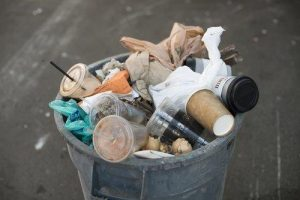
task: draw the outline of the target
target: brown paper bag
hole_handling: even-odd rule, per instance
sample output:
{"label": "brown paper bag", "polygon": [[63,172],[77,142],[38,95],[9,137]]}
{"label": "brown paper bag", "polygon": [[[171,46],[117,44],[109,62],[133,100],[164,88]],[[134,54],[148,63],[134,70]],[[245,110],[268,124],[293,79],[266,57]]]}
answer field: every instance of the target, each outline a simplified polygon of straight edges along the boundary
{"label": "brown paper bag", "polygon": [[129,56],[125,63],[125,66],[129,73],[131,81],[133,82],[133,86],[136,91],[145,99],[151,102],[153,100],[152,99],[147,89],[149,85],[155,85],[160,83],[164,81],[169,75],[172,71],[169,69],[163,66],[159,61],[155,60],[151,61],[151,58],[148,51],[143,51],[141,52],[137,52]]}
{"label": "brown paper bag", "polygon": [[204,45],[201,39],[204,33],[203,29],[198,26],[186,26],[178,23],[174,23],[171,33],[169,37],[158,44],[154,44],[150,42],[136,39],[128,37],[122,37],[120,41],[123,46],[127,48],[132,52],[141,51],[148,51],[150,55],[154,56],[163,66],[173,70],[177,67],[181,66],[186,57],[190,55],[194,55],[199,57],[205,49]]}
{"label": "brown paper bag", "polygon": [[131,81],[133,82],[137,80],[144,80],[147,85],[155,85],[160,83],[164,81],[169,75],[172,71],[171,70],[164,67],[161,63],[156,60],[152,61],[149,54],[146,50],[141,52],[137,52],[129,56],[125,63],[125,66],[129,73]]}

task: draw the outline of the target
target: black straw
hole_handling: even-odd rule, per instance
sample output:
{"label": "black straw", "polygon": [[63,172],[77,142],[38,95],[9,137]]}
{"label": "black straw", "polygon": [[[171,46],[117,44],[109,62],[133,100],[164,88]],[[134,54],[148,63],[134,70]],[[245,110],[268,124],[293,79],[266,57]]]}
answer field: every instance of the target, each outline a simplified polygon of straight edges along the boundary
{"label": "black straw", "polygon": [[[53,66],[63,74],[71,80],[75,82],[77,82],[77,81],[65,72],[65,71],[52,61],[50,61],[50,64]],[[79,86],[84,90],[86,90],[86,88],[81,85]]]}
{"label": "black straw", "polygon": [[71,80],[75,82],[74,78],[73,78],[69,75],[62,69],[56,64],[52,61],[50,61],[50,64],[53,66],[66,76]]}

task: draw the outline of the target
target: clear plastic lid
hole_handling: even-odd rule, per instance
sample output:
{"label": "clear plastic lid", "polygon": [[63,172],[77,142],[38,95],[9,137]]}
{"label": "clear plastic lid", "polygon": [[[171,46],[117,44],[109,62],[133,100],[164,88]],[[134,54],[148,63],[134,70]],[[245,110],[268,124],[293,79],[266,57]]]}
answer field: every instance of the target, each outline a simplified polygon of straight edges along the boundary
{"label": "clear plastic lid", "polygon": [[61,82],[60,87],[60,91],[63,96],[68,96],[74,93],[80,86],[80,85],[83,81],[86,71],[86,65],[80,63],[71,67],[67,72],[68,76],[69,75],[76,80],[74,81],[70,80],[68,77],[64,76]]}
{"label": "clear plastic lid", "polygon": [[121,117],[114,115],[109,116],[105,117],[99,122],[95,128],[93,135],[93,142],[95,150],[100,157],[105,160],[109,162],[119,162],[127,158],[134,150],[134,139],[135,141],[134,135],[132,131],[131,126],[126,120]]}

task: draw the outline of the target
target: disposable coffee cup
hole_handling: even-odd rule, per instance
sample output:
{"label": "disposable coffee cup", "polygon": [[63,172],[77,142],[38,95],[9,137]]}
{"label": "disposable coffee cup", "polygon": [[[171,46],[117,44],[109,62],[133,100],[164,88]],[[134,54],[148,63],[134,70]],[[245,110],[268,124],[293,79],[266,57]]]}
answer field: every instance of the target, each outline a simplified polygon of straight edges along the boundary
{"label": "disposable coffee cup", "polygon": [[203,129],[198,122],[197,122],[191,117],[187,115],[176,107],[169,98],[165,98],[162,103],[158,106],[147,124],[147,128],[148,132],[159,137],[162,142],[170,144],[174,141],[180,137],[187,139],[190,143],[194,145],[194,144],[199,143],[198,147],[207,144],[207,142],[199,136]]}
{"label": "disposable coffee cup", "polygon": [[257,86],[254,80],[247,76],[217,76],[213,82],[212,87],[213,92],[220,98],[229,110],[233,113],[243,113],[248,111],[255,107],[258,101],[259,95],[259,91]]}
{"label": "disposable coffee cup", "polygon": [[95,89],[101,85],[100,81],[94,76],[89,72],[87,66],[84,64],[78,63],[70,68],[67,72],[67,74],[71,76],[74,80],[74,81],[65,76],[63,78],[60,85],[60,94],[65,97],[77,98],[81,98],[92,95]]}
{"label": "disposable coffee cup", "polygon": [[96,152],[103,160],[114,163],[123,161],[130,156],[136,151],[140,149],[147,143],[148,135],[146,127],[136,123],[130,122],[119,116],[113,115],[102,118],[98,124],[97,124],[93,133],[93,142],[94,148]]}
{"label": "disposable coffee cup", "polygon": [[111,115],[115,115],[120,116],[124,118],[129,121],[141,124],[145,123],[146,119],[146,114],[142,111],[120,100],[119,99],[116,95],[112,94],[102,94],[97,97],[97,102],[96,100],[94,104],[90,105],[90,117],[91,123],[92,125],[96,125],[103,117]]}
{"label": "disposable coffee cup", "polygon": [[192,95],[189,99],[186,107],[187,113],[200,123],[203,127],[212,132],[217,136],[224,136],[230,133],[234,126],[234,118],[232,115],[213,92],[209,90],[200,90]]}

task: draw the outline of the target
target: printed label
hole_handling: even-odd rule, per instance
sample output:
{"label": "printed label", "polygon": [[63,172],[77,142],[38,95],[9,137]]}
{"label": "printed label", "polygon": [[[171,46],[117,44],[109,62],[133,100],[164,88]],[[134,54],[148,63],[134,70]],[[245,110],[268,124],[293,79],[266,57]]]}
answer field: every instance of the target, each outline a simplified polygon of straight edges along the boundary
{"label": "printed label", "polygon": [[215,78],[213,82],[212,89],[215,95],[218,95],[216,96],[221,97],[222,91],[223,88],[225,83],[230,79],[234,77],[232,76],[219,76]]}

